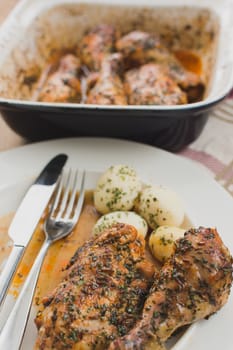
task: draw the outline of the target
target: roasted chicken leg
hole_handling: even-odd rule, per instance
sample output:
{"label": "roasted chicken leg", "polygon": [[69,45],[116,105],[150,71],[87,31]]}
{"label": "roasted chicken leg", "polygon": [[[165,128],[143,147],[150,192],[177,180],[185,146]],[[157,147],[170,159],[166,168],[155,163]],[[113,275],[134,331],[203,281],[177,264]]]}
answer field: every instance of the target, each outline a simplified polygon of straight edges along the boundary
{"label": "roasted chicken leg", "polygon": [[116,45],[117,51],[121,52],[124,58],[125,62],[127,68],[144,64],[150,61],[154,61],[158,63],[164,62],[167,58],[168,53],[166,49],[162,44],[159,36],[145,32],[139,31],[133,31],[123,36],[117,40]]}
{"label": "roasted chicken leg", "polygon": [[40,91],[39,100],[45,102],[80,102],[81,94],[81,86],[79,76],[80,64],[80,60],[72,54],[68,54],[63,56],[59,62],[57,67],[53,73],[49,74],[47,79],[44,85],[42,90]]}
{"label": "roasted chicken leg", "polygon": [[152,63],[148,63],[138,68],[133,69],[127,72],[125,76],[125,90],[128,96],[129,104],[134,105],[174,105],[183,104],[187,103],[187,98],[186,94],[180,88],[169,76],[162,66],[157,64]]}
{"label": "roasted chicken leg", "polygon": [[140,31],[133,31],[122,37],[116,42],[116,47],[119,52],[121,52],[124,58],[126,67],[131,67],[141,65],[150,62],[154,62],[163,66],[164,69],[171,79],[180,86],[180,88],[187,92],[188,96],[188,101],[192,102],[200,100],[203,96],[204,90],[204,85],[199,75],[185,69],[179,61],[162,43],[160,38],[154,34]]}
{"label": "roasted chicken leg", "polygon": [[90,70],[94,70],[98,71],[100,69],[104,56],[113,52],[116,39],[117,39],[117,33],[114,27],[106,24],[103,24],[96,27],[84,36],[81,41],[78,50],[78,56],[81,58],[82,64],[86,65]]}
{"label": "roasted chicken leg", "polygon": [[92,104],[113,105],[126,105],[127,101],[125,92],[123,84],[121,79],[122,69],[122,56],[118,53],[114,53],[116,54],[106,55],[102,62],[100,74],[97,76],[97,80],[95,85],[90,91],[87,98],[86,103]]}
{"label": "roasted chicken leg", "polygon": [[150,287],[155,270],[154,265],[145,259],[145,239],[139,235],[134,227],[122,224],[117,224],[93,240],[89,241],[75,253],[68,267],[66,279],[58,285],[54,292],[43,300],[44,310],[37,315],[36,322],[39,332],[35,348],[42,350],[62,350],[66,349],[79,350],[101,350],[106,349],[112,340],[127,333],[134,325],[140,314],[146,297]]}
{"label": "roasted chicken leg", "polygon": [[208,229],[200,227],[199,229],[192,229],[186,232],[184,238],[177,241],[177,245],[175,253],[165,264],[155,278],[154,284],[145,303],[141,318],[134,328],[126,335],[113,341],[108,350],[158,350],[173,332],[180,326],[189,324],[197,320],[208,317],[220,309],[226,302],[229,295],[232,282],[232,258],[229,252],[221,240],[216,230],[211,228]]}

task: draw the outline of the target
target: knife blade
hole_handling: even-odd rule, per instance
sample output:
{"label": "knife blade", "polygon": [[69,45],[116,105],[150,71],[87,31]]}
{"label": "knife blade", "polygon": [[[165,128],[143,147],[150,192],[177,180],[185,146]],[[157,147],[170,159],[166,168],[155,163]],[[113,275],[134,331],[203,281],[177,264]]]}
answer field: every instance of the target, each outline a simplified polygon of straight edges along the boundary
{"label": "knife blade", "polygon": [[50,161],[41,172],[33,184],[29,188],[15,214],[7,234],[13,239],[13,247],[9,257],[0,276],[0,307],[4,300],[15,271],[21,259],[26,247],[29,242],[36,227],[55,189],[62,170],[67,160],[68,156],[65,154],[59,154],[52,159]]}

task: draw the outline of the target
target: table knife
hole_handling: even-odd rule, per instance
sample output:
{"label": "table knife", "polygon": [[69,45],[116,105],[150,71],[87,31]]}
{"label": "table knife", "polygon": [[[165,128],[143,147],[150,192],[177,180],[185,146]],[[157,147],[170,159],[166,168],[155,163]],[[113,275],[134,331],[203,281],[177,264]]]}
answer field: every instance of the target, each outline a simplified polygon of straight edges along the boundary
{"label": "table knife", "polygon": [[34,183],[29,188],[15,214],[8,231],[9,236],[14,242],[12,250],[4,268],[0,276],[0,307],[4,300],[16,269],[22,257],[26,247],[29,242],[36,227],[56,187],[59,177],[68,157],[64,154],[59,154],[52,159],[44,168]]}

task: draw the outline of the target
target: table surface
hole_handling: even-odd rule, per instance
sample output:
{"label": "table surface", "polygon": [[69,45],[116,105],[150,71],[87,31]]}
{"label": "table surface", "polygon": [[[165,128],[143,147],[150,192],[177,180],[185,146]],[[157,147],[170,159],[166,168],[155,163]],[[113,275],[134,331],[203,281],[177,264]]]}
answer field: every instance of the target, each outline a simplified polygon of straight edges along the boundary
{"label": "table surface", "polygon": [[[0,115],[0,151],[5,150],[16,147],[22,145],[26,143],[26,140],[25,140],[10,129]],[[4,1],[6,0],[1,0],[0,3],[0,23],[2,23],[10,11],[15,5],[18,1],[19,0],[10,0]]]}

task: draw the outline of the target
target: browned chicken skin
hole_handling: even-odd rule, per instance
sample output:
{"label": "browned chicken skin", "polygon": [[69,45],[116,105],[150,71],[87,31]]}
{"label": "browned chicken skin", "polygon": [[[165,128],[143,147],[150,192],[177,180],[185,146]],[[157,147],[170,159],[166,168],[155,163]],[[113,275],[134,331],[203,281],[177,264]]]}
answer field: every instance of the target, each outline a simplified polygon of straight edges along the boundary
{"label": "browned chicken skin", "polygon": [[164,69],[168,75],[172,78],[187,95],[189,104],[190,103],[200,101],[203,97],[204,92],[205,88],[203,83],[198,75],[192,72],[188,71],[176,60],[172,61],[167,63],[168,64],[163,65]]}
{"label": "browned chicken skin", "polygon": [[119,39],[116,43],[116,47],[119,52],[121,52],[125,60],[126,67],[131,67],[141,65],[150,62],[154,62],[163,65],[166,72],[180,87],[182,89],[187,92],[189,102],[193,102],[199,100],[203,97],[204,89],[204,85],[198,75],[185,69],[179,61],[162,43],[159,37],[154,34],[138,31],[133,31]]}
{"label": "browned chicken skin", "polygon": [[161,41],[159,37],[153,34],[148,33],[140,31],[132,31],[124,36],[117,40],[116,47],[117,51],[121,52],[125,60],[127,69],[131,67],[141,65],[153,60],[160,63],[167,59],[168,52],[161,43]]}
{"label": "browned chicken skin", "polygon": [[192,229],[186,232],[184,238],[177,241],[177,245],[175,253],[162,268],[158,274],[146,300],[141,319],[136,325],[128,334],[121,338],[117,339],[110,345],[109,350],[155,350],[162,349],[163,344],[174,331],[179,327],[209,316],[219,310],[226,302],[229,295],[232,282],[232,258],[228,250],[224,245],[215,229],[206,229],[201,227],[198,229]]}
{"label": "browned chicken skin", "polygon": [[112,340],[127,333],[133,326],[139,317],[155,271],[154,266],[145,259],[145,241],[131,225],[118,224],[107,230],[100,236],[93,240],[89,241],[77,251],[71,261],[67,271],[67,278],[59,284],[52,294],[43,300],[44,310],[37,315],[36,322],[39,332],[35,349],[46,350],[54,349],[59,350],[70,349],[101,350],[106,349]]}
{"label": "browned chicken skin", "polygon": [[43,88],[40,92],[39,100],[46,102],[80,102],[81,92],[81,86],[80,81],[78,77],[80,68],[80,62],[78,58],[71,54],[66,54],[68,55],[63,56],[59,62],[56,70],[48,76],[47,80]]}
{"label": "browned chicken skin", "polygon": [[122,56],[118,53],[114,53],[116,54],[106,55],[102,61],[101,70],[97,77],[97,81],[93,88],[91,89],[87,98],[86,103],[92,104],[113,105],[126,105],[127,101],[125,92],[123,84],[121,79],[122,69]]}
{"label": "browned chicken skin", "polygon": [[99,70],[101,66],[103,59],[105,55],[113,52],[116,39],[117,39],[117,33],[114,27],[106,24],[103,24],[96,27],[83,37],[79,46],[78,53],[80,57],[83,64],[87,66],[91,70]]}
{"label": "browned chicken skin", "polygon": [[127,72],[125,76],[125,88],[128,98],[129,104],[134,105],[175,105],[187,103],[187,99],[186,95],[172,79],[168,75],[161,65],[152,63],[147,63],[149,64],[144,65],[139,68],[136,68]]}

